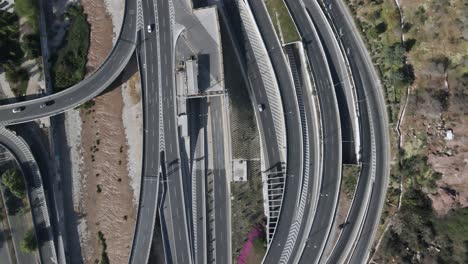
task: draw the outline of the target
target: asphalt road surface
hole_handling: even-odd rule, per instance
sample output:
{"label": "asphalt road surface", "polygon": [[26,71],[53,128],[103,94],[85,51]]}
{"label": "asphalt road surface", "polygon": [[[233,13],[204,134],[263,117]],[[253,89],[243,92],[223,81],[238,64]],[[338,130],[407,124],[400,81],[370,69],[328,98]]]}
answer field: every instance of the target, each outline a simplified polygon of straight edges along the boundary
{"label": "asphalt road surface", "polygon": [[169,0],[155,2],[157,6],[160,39],[170,40],[168,43],[161,43],[160,50],[161,80],[160,84],[162,88],[162,100],[164,127],[165,151],[164,161],[165,163],[165,196],[164,211],[165,213],[163,223],[169,223],[172,228],[168,228],[168,235],[170,247],[170,252],[167,252],[170,257],[170,261],[174,263],[192,263],[191,245],[190,240],[187,213],[186,200],[183,185],[180,149],[179,144],[180,132],[178,128],[176,113],[176,102],[175,93],[176,87],[174,81],[174,52],[172,44],[172,31],[170,17]]}
{"label": "asphalt road surface", "polygon": [[207,104],[206,99],[190,99],[190,114],[189,119],[190,123],[190,145],[191,143],[190,155],[191,165],[190,170],[194,176],[192,186],[195,185],[195,189],[192,189],[192,197],[195,197],[196,202],[192,201],[193,218],[194,256],[194,263],[201,264],[207,263],[207,230],[206,197],[207,158],[206,131],[206,118]]}
{"label": "asphalt road surface", "polygon": [[[141,36],[137,55],[139,59],[142,88],[144,102],[143,105],[144,126],[143,147],[144,154],[143,159],[143,169],[138,214],[130,260],[131,264],[147,263],[150,251],[151,244],[156,218],[158,196],[160,163],[159,132],[159,79],[158,71],[160,67],[157,52],[159,45],[156,32],[148,33],[146,28],[140,31]],[[156,23],[155,16],[155,10],[153,0],[144,0],[142,4],[144,22],[144,26]]]}
{"label": "asphalt road surface", "polygon": [[322,177],[320,193],[315,216],[300,263],[311,263],[318,262],[329,236],[332,224],[335,214],[338,200],[341,177],[342,155],[340,116],[332,79],[329,69],[329,64],[327,60],[320,40],[313,24],[305,10],[298,1],[286,0],[288,7],[302,37],[311,67],[315,82],[320,106],[323,141],[323,154]]}
{"label": "asphalt road surface", "polygon": [[[351,222],[344,230],[328,262],[333,264],[333,261],[347,258],[346,253],[353,251],[349,263],[364,263],[368,257],[370,245],[373,240],[380,217],[388,184],[390,157],[390,152],[388,130],[388,123],[383,93],[378,76],[358,30],[347,8],[342,1],[328,0],[324,2],[335,26],[343,32],[341,39],[345,47],[349,49],[348,57],[353,75],[355,79],[359,99],[361,103],[360,108],[368,108],[367,121],[362,120],[363,130],[370,131],[367,140],[363,137],[362,143],[372,142],[376,145],[368,144],[363,151],[363,168],[351,209],[349,218]],[[358,198],[365,192],[365,188],[361,187],[361,177],[363,181],[370,181],[372,190],[369,202]],[[356,211],[366,211],[365,221],[352,222],[351,214],[357,215]],[[358,238],[351,236],[352,230],[356,228],[360,230]]]}
{"label": "asphalt road surface", "polygon": [[213,174],[214,196],[215,224],[215,263],[231,263],[231,249],[230,202],[230,197],[227,184],[228,186],[226,171],[226,163],[224,137],[225,137],[224,126],[223,109],[224,105],[222,101],[224,95],[209,98],[208,100],[210,105],[209,108],[211,119],[212,140],[213,152]]}
{"label": "asphalt road surface", "polygon": [[285,114],[287,142],[286,182],[281,210],[278,223],[272,240],[264,258],[264,263],[272,263],[281,259],[284,253],[291,250],[289,244],[293,246],[298,235],[290,241],[292,233],[291,228],[295,221],[302,221],[297,214],[301,191],[303,175],[303,142],[301,120],[299,114],[299,108],[291,72],[283,50],[268,14],[266,7],[262,1],[249,1],[253,13],[271,60],[277,79],[280,90]]}

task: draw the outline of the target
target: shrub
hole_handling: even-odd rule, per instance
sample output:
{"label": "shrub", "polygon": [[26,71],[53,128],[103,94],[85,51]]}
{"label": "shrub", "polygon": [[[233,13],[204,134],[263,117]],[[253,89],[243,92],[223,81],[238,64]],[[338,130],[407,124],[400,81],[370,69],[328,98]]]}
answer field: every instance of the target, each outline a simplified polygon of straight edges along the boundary
{"label": "shrub", "polygon": [[39,16],[39,10],[38,1],[34,0],[15,0],[14,8],[15,12],[16,13],[21,17],[25,18],[28,23],[32,28],[34,32],[38,32]]}
{"label": "shrub", "polygon": [[18,44],[19,42],[19,18],[14,14],[7,12],[3,10],[0,10],[0,62],[3,66],[7,63],[19,64],[22,57],[23,57],[23,53]]}
{"label": "shrub", "polygon": [[32,59],[39,57],[41,54],[40,38],[38,34],[28,34],[30,35],[25,35],[22,40],[21,46],[22,50],[26,53],[27,58]]}
{"label": "shrub", "polygon": [[26,190],[23,175],[16,169],[10,169],[8,170],[2,174],[2,183],[17,197],[21,199],[25,198],[26,194]]}
{"label": "shrub", "polygon": [[110,262],[106,251],[107,249],[106,239],[105,239],[104,235],[100,230],[98,233],[98,237],[101,243],[102,247],[101,255],[101,259],[100,264],[109,264]]}
{"label": "shrub", "polygon": [[36,250],[38,246],[37,240],[35,234],[34,229],[31,229],[27,231],[23,239],[20,243],[20,249],[21,251],[26,253],[30,253]]}
{"label": "shrub", "polygon": [[85,70],[89,45],[89,38],[90,30],[84,14],[82,8],[76,5],[71,5],[66,15],[70,20],[70,26],[67,33],[64,46],[59,50],[52,69],[52,74],[55,88],[59,91],[69,87],[77,83],[83,79],[85,75]]}
{"label": "shrub", "polygon": [[11,83],[16,83],[25,82],[29,80],[29,77],[27,72],[25,69],[18,66],[13,65],[9,64],[5,64],[4,67],[6,80]]}

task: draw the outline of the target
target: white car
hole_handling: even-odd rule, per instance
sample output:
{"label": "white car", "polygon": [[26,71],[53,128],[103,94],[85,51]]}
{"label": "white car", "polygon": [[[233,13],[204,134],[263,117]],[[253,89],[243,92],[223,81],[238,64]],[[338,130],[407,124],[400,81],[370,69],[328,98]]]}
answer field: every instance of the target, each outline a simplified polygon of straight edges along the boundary
{"label": "white car", "polygon": [[149,24],[148,26],[147,24],[147,32],[150,33],[153,31],[153,24]]}
{"label": "white car", "polygon": [[263,104],[258,104],[258,108],[259,112],[263,112],[265,108],[265,105]]}
{"label": "white car", "polygon": [[23,109],[24,111],[26,107],[22,106],[15,108],[11,111],[14,113],[18,113],[23,111]]}

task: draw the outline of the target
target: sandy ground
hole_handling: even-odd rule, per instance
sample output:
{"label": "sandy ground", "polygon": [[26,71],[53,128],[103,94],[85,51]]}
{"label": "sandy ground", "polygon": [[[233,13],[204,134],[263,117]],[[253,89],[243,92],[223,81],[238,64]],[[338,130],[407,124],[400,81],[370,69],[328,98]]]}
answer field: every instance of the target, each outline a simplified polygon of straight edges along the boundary
{"label": "sandy ground", "polygon": [[120,32],[123,21],[125,5],[125,0],[104,0],[108,11],[112,17],[113,31],[114,32],[113,37],[113,42],[114,44]]}
{"label": "sandy ground", "polygon": [[[80,225],[84,263],[92,263],[100,259],[102,247],[98,238],[98,231],[103,232],[107,245],[107,253],[111,263],[124,263],[128,261],[133,235],[136,212],[134,202],[134,193],[132,189],[132,183],[127,170],[129,166],[127,159],[128,148],[123,119],[124,102],[122,95],[127,93],[136,94],[136,87],[129,82],[123,92],[121,87],[115,87],[95,99],[96,105],[90,110],[81,110],[80,117],[82,121],[81,140],[81,147],[83,163],[81,167],[81,192],[80,207],[84,216],[85,225]],[[106,12],[106,3],[102,0],[83,0],[81,2],[88,17],[88,21],[91,25],[91,40],[87,68],[88,74],[97,69],[108,55],[112,48],[113,25],[111,16]],[[132,119],[132,113],[127,113],[128,119]],[[135,102],[129,101],[135,105],[139,102],[135,98]],[[133,82],[138,82],[133,77]],[[130,126],[129,121],[126,126]]]}
{"label": "sandy ground", "polygon": [[83,163],[83,158],[82,154],[83,150],[81,147],[81,133],[82,129],[81,125],[82,121],[80,115],[80,111],[76,110],[70,110],[65,113],[65,127],[66,131],[67,141],[70,145],[70,159],[75,162],[71,162],[73,179],[73,191],[72,189],[73,197],[73,203],[77,208],[80,203],[81,186],[80,181],[80,169]]}
{"label": "sandy ground", "polygon": [[143,140],[143,118],[142,113],[141,90],[141,85],[139,75],[137,72],[129,81],[122,86],[122,94],[124,105],[122,118],[125,130],[125,133],[128,147],[127,152],[128,157],[127,168],[131,181],[131,186],[133,190],[133,201],[136,206],[139,200],[141,180]]}

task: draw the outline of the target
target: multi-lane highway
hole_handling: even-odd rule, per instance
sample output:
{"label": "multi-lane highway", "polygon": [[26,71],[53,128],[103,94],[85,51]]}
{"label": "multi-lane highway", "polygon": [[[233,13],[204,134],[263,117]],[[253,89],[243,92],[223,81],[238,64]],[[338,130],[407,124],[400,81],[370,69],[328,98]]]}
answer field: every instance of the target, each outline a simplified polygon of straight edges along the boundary
{"label": "multi-lane highway", "polygon": [[[323,158],[320,194],[315,215],[312,226],[309,232],[307,242],[303,251],[301,262],[306,263],[317,262],[322,253],[329,235],[336,209],[338,199],[341,176],[342,154],[340,116],[332,79],[327,58],[326,58],[322,44],[312,21],[303,7],[300,1],[286,0],[286,3],[301,35],[307,53],[317,92],[320,107],[323,141]],[[301,255],[300,252],[295,255],[296,258]]]}
{"label": "multi-lane highway", "polygon": [[215,263],[231,263],[231,241],[230,198],[226,170],[226,151],[225,140],[224,109],[223,96],[217,96],[208,98],[210,115],[212,136],[212,153],[208,153],[213,155],[213,178],[214,200],[214,221],[215,232]]}
{"label": "multi-lane highway", "polygon": [[282,204],[278,223],[273,237],[264,259],[264,263],[271,263],[280,259],[289,259],[290,254],[298,235],[298,227],[302,222],[302,216],[299,212],[303,178],[304,159],[304,146],[303,135],[307,129],[307,124],[301,123],[298,101],[296,94],[293,77],[281,44],[270,19],[265,4],[261,1],[248,1],[256,22],[259,28],[274,70],[275,72],[283,104],[283,110],[285,114],[287,142],[286,169],[286,181]]}
{"label": "multi-lane highway", "polygon": [[326,56],[329,63],[329,67],[334,85],[340,113],[341,129],[342,133],[343,159],[343,163],[353,163],[358,161],[360,149],[360,142],[359,119],[357,107],[356,96],[354,88],[353,78],[351,73],[345,52],[339,42],[336,38],[333,31],[332,26],[327,19],[316,0],[303,0],[307,11],[316,28]]}
{"label": "multi-lane highway", "polygon": [[[390,151],[388,129],[388,122],[382,88],[378,76],[356,26],[349,11],[342,1],[332,0],[325,0],[324,4],[336,28],[342,32],[341,41],[349,50],[347,55],[355,81],[360,107],[367,110],[366,116],[361,115],[363,137],[362,142],[368,142],[367,146],[363,145],[362,170],[351,209],[348,216],[349,226],[343,232],[328,262],[333,263],[349,258],[350,263],[361,263],[365,261],[369,253],[369,248],[374,237],[382,209],[388,183]],[[369,196],[369,188],[372,188]],[[365,199],[366,195],[370,198]]]}
{"label": "multi-lane highway", "polygon": [[167,236],[169,240],[169,249],[167,259],[174,263],[192,263],[192,257],[191,242],[189,232],[188,212],[186,203],[187,195],[184,191],[183,182],[183,177],[188,177],[182,168],[181,159],[181,150],[179,142],[181,135],[177,120],[176,91],[176,87],[174,82],[175,56],[172,41],[172,26],[170,4],[170,0],[155,2],[158,22],[157,30],[160,35],[159,39],[168,41],[162,44],[157,58],[160,62],[161,89],[163,121],[164,125],[164,151],[163,161],[165,164],[164,186],[165,184],[164,218],[162,218],[163,224],[167,225]]}
{"label": "multi-lane highway", "polygon": [[[156,217],[159,186],[160,162],[160,91],[159,87],[160,79],[159,71],[161,66],[158,59],[157,53],[160,48],[157,36],[157,32],[152,32],[148,33],[144,28],[139,32],[139,45],[137,51],[142,86],[143,102],[143,125],[144,129],[143,142],[143,165],[139,204],[133,243],[130,259],[131,264],[146,263],[148,260]],[[143,11],[144,25],[152,25],[156,24],[154,2],[151,0],[144,0],[142,4],[140,11]]]}
{"label": "multi-lane highway", "polygon": [[207,244],[207,226],[209,219],[207,215],[207,190],[206,186],[207,182],[207,138],[206,126],[207,110],[207,103],[205,98],[202,99],[198,98],[189,100],[190,114],[189,113],[190,140],[190,169],[192,177],[192,209],[193,233],[194,263],[199,264],[207,263],[207,257],[208,253]]}

